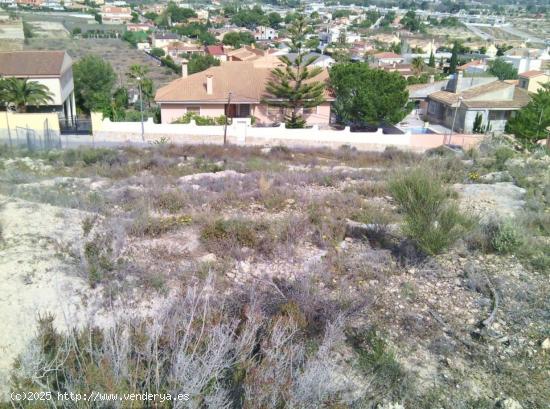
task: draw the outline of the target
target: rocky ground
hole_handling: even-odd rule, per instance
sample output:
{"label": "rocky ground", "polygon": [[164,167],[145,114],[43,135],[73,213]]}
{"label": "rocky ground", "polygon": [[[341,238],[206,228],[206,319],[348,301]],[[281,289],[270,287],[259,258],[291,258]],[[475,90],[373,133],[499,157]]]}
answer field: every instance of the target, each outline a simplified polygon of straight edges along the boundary
{"label": "rocky ground", "polygon": [[[88,152],[88,156],[5,157],[1,165],[0,321],[4,326],[0,334],[2,353],[0,380],[7,391],[10,366],[34,334],[38,315],[53,313],[59,329],[89,321],[107,328],[122,312],[151,317],[180,288],[215,274],[228,294],[233,287],[257,283],[312,282],[333,299],[346,299],[354,306],[347,331],[351,334],[372,331],[386,342],[407,375],[399,380],[399,393],[386,396],[383,407],[454,408],[542,408],[550,401],[549,274],[528,264],[521,254],[496,254],[487,250],[474,233],[462,238],[441,255],[427,257],[410,248],[401,234],[402,217],[386,187],[393,168],[415,166],[427,158],[392,152],[381,155],[320,151],[254,150],[162,147],[146,151]],[[531,184],[548,182],[544,164],[516,158],[508,161],[507,175],[478,159],[446,158],[430,165],[437,169],[451,168],[449,182],[453,187],[460,208],[481,223],[495,219],[523,220],[535,197]],[[368,388],[364,371],[354,361],[352,348],[343,348],[337,361],[356,392]],[[529,169],[530,184],[519,178],[518,169]]]}

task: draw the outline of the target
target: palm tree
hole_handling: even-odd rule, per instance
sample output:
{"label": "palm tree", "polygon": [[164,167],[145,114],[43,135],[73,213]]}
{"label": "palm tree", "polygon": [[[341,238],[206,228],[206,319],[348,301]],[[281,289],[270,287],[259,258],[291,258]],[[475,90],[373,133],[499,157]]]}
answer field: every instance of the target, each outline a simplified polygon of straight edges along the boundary
{"label": "palm tree", "polygon": [[49,91],[48,87],[36,81],[30,81],[27,79],[12,78],[1,79],[0,88],[1,89],[0,98],[4,104],[14,105],[17,112],[23,113],[27,111],[27,106],[36,106],[46,104],[53,101],[53,94]]}
{"label": "palm tree", "polygon": [[421,74],[424,69],[425,65],[424,59],[421,57],[416,57],[412,60],[411,65],[413,70],[417,76]]}
{"label": "palm tree", "polygon": [[148,67],[138,64],[132,64],[127,74],[127,75],[131,81],[135,83],[141,88],[142,96],[143,100],[147,103],[148,107],[150,107],[150,102],[153,97],[154,92],[152,79],[146,78],[149,71]]}

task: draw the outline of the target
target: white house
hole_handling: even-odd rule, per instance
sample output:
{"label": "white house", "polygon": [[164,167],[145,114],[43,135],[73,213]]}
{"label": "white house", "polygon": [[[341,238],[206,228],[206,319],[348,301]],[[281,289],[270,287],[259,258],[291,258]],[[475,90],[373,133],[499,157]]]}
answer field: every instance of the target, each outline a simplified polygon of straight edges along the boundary
{"label": "white house", "polygon": [[74,93],[74,87],[72,67],[72,58],[64,51],[16,51],[14,52],[0,52],[0,76],[7,77],[23,78],[46,85],[52,94],[52,102],[47,105],[38,107],[30,107],[29,111],[58,112],[61,120],[73,121],[76,115],[76,107]]}
{"label": "white house", "polygon": [[254,34],[254,38],[258,41],[273,40],[277,38],[277,31],[274,29],[270,27],[262,26],[258,26],[255,31]]}

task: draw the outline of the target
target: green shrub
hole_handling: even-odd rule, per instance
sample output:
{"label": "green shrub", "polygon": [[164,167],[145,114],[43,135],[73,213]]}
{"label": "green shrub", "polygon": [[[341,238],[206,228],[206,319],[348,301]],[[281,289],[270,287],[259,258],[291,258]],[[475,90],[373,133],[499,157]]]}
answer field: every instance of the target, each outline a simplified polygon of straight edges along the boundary
{"label": "green shrub", "polygon": [[275,248],[280,240],[275,236],[275,232],[269,224],[252,220],[238,219],[219,219],[208,223],[201,229],[201,240],[208,250],[222,257],[230,255],[237,257],[241,254],[242,248],[248,248],[253,250],[260,254],[267,256],[273,255]]}
{"label": "green shrub", "polygon": [[130,229],[130,234],[136,236],[142,236],[157,237],[168,232],[175,230],[191,222],[191,217],[184,215],[164,217],[153,217],[146,211],[145,211],[135,219]]}
{"label": "green shrub", "polygon": [[89,241],[84,244],[84,260],[87,271],[87,276],[90,286],[94,287],[104,279],[106,273],[113,271],[115,265],[115,261],[113,257],[112,241],[110,236],[106,234],[97,234]]}
{"label": "green shrub", "polygon": [[197,125],[201,126],[212,125],[224,125],[227,119],[225,115],[223,115],[216,117],[211,117],[201,116],[193,112],[189,112],[184,115],[172,123],[181,124],[189,124],[193,119]]}
{"label": "green shrub", "polygon": [[522,244],[523,241],[521,235],[515,226],[511,222],[507,221],[489,227],[490,241],[492,247],[497,253],[506,254],[511,253],[518,249]]}
{"label": "green shrub", "polygon": [[469,221],[459,212],[455,203],[451,203],[449,197],[450,193],[444,186],[441,180],[437,175],[433,175],[429,170],[422,167],[417,167],[398,174],[389,182],[389,189],[404,215],[404,233],[418,245],[420,249],[429,254],[438,254],[453,243],[463,232],[465,227],[469,226]]}
{"label": "green shrub", "polygon": [[497,171],[501,171],[505,169],[505,163],[508,159],[512,158],[515,154],[514,150],[506,146],[502,146],[504,147],[500,147],[495,150],[494,155],[495,161],[494,166]]}

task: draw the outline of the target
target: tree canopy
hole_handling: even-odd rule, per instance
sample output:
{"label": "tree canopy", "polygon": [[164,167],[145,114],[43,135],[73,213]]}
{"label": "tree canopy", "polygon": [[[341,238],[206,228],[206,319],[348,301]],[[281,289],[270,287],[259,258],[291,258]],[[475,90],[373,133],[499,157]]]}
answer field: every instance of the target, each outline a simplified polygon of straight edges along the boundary
{"label": "tree canopy", "polygon": [[172,23],[184,22],[193,17],[198,17],[195,11],[191,9],[178,7],[175,3],[169,2],[167,7],[166,12],[170,17]]}
{"label": "tree canopy", "polygon": [[531,148],[535,147],[538,141],[548,136],[548,127],[550,127],[550,83],[545,83],[539,91],[531,97],[532,99],[527,106],[518,111],[516,115],[509,119],[506,128],[507,132],[513,134],[520,143],[527,148]]}
{"label": "tree canopy", "polygon": [[413,10],[409,10],[402,19],[401,22],[404,28],[412,32],[419,32],[424,30],[424,24],[417,18],[416,14]]}
{"label": "tree canopy", "polygon": [[226,34],[223,38],[223,44],[232,46],[238,48],[244,45],[249,45],[255,43],[255,40],[251,33],[247,32],[232,32]]}
{"label": "tree canopy", "polygon": [[212,66],[220,66],[220,60],[211,55],[207,55],[191,54],[188,58],[189,62],[188,63],[188,73],[192,74],[203,71],[207,69]]}
{"label": "tree canopy", "polygon": [[330,71],[330,85],[336,96],[334,107],[339,122],[352,125],[378,125],[382,123],[389,123],[394,124],[402,120],[409,112],[407,82],[399,73],[370,68],[368,63],[347,63],[334,65]]}
{"label": "tree canopy", "polygon": [[75,87],[75,97],[77,105],[86,112],[90,112],[96,110],[102,110],[105,106],[109,105],[113,88],[116,80],[116,74],[111,65],[96,55],[87,55],[73,65],[73,72]]}
{"label": "tree canopy", "polygon": [[46,104],[49,102],[53,101],[52,94],[46,85],[44,85],[36,81],[30,81],[27,79],[11,78],[1,79],[0,77],[0,102],[3,104],[14,105],[17,112],[26,112],[28,106],[37,106]]}
{"label": "tree canopy", "polygon": [[324,101],[324,95],[325,83],[313,80],[323,71],[321,67],[311,67],[316,57],[306,58],[304,50],[306,35],[310,31],[309,20],[300,14],[293,22],[289,29],[290,47],[298,53],[293,61],[286,56],[281,56],[280,60],[285,64],[284,68],[278,67],[272,70],[273,78],[266,84],[266,96],[263,101],[270,105],[286,109],[285,121],[288,128],[303,128],[306,122],[303,116],[303,109],[316,107]]}
{"label": "tree canopy", "polygon": [[509,80],[518,78],[518,71],[513,65],[508,63],[502,58],[497,58],[497,59],[489,63],[489,73],[499,78],[499,80]]}

